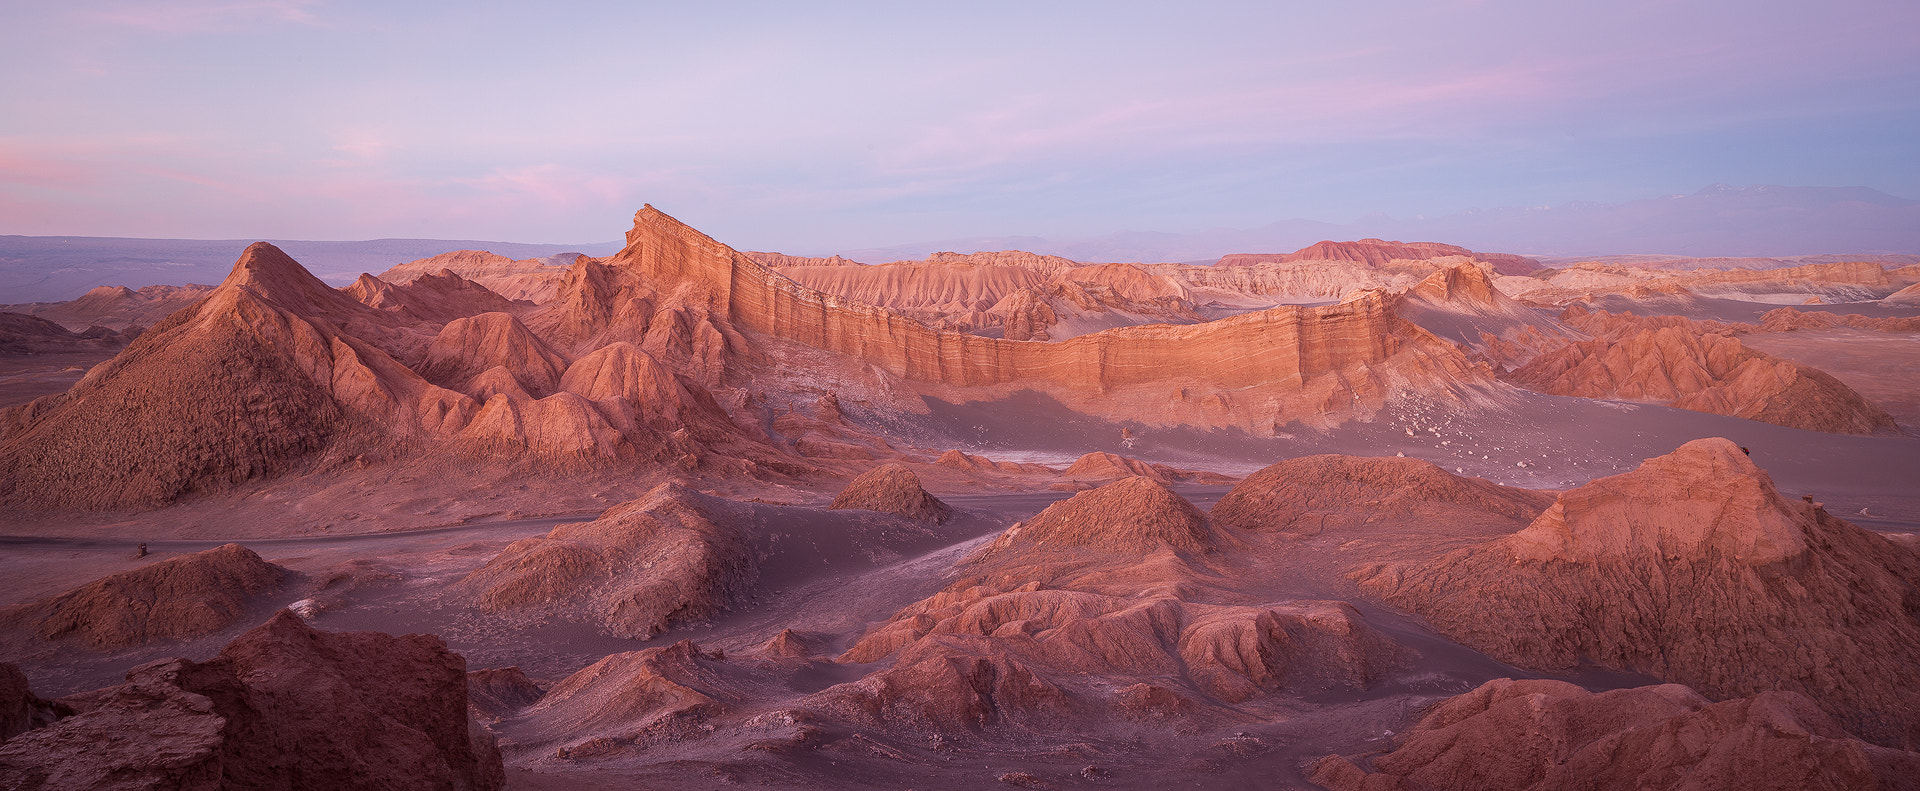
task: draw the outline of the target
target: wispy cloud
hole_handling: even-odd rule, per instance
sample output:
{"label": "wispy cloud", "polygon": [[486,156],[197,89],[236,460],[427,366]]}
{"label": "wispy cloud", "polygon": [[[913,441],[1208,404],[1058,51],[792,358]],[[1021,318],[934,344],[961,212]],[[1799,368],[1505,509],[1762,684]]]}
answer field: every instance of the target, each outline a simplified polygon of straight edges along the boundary
{"label": "wispy cloud", "polygon": [[87,17],[99,22],[167,33],[231,32],[266,24],[318,25],[321,21],[309,9],[319,5],[318,0],[244,0],[240,2],[209,2],[205,0],[164,0],[134,4],[122,3],[86,13]]}

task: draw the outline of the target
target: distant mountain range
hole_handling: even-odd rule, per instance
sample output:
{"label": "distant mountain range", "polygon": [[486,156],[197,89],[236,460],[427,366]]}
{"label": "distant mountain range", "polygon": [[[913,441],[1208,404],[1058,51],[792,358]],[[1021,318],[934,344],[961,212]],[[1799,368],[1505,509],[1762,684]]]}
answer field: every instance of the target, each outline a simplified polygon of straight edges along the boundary
{"label": "distant mountain range", "polygon": [[[1523,254],[1558,262],[1591,257],[1641,255],[1699,258],[1920,255],[1920,203],[1862,187],[1711,186],[1697,192],[1612,204],[1577,202],[1550,207],[1477,209],[1443,217],[1402,220],[1379,214],[1348,224],[1286,219],[1252,229],[1217,229],[1192,233],[1130,231],[1088,238],[1059,240],[1030,236],[969,238],[835,252],[866,264],[925,257],[939,251],[1021,250],[1092,262],[1211,262],[1231,253],[1286,253],[1325,240],[1381,239],[1442,242],[1481,251]],[[130,286],[219,282],[251,240],[205,240],[0,236],[0,303],[67,300],[99,285]],[[384,239],[365,241],[272,241],[329,283],[344,284],[361,272],[379,272],[397,264],[459,249],[481,249],[520,260],[574,252],[603,257],[621,249],[621,242],[551,245],[465,240]]]}
{"label": "distant mountain range", "polygon": [[[70,300],[99,285],[138,287],[150,285],[217,284],[224,279],[247,246],[257,240],[195,240],[104,237],[45,237],[0,235],[0,304]],[[541,258],[572,252],[604,257],[622,248],[618,241],[569,246],[469,240],[381,239],[364,241],[322,241],[270,240],[327,282],[342,286],[362,272],[381,272],[395,265],[459,249],[486,250],[516,259]]]}
{"label": "distant mountain range", "polygon": [[1378,214],[1347,224],[1286,219],[1253,229],[1218,229],[1189,233],[1126,232],[1088,238],[1057,240],[1029,236],[957,239],[870,249],[835,251],[848,258],[869,263],[923,258],[934,252],[1018,249],[1087,261],[1209,261],[1231,253],[1290,251],[1324,240],[1382,239],[1443,242],[1479,250],[1555,258],[1649,253],[1669,257],[1784,257],[1829,254],[1920,254],[1920,203],[1862,187],[1733,186],[1716,184],[1689,195],[1674,195],[1615,204],[1576,202],[1555,206],[1474,210],[1440,217],[1404,220]]}

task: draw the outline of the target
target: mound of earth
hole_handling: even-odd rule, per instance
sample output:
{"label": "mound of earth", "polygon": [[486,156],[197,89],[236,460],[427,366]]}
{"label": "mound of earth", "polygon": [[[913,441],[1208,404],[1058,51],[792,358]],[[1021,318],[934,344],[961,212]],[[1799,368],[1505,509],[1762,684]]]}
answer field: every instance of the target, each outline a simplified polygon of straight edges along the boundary
{"label": "mound of earth", "polygon": [[210,661],[160,660],[131,670],[126,684],[92,699],[94,704],[74,715],[0,743],[0,781],[17,788],[221,789],[226,788],[435,788],[479,791],[504,788],[504,771],[493,738],[468,718],[465,662],[434,636],[318,631],[284,610],[269,621],[239,636]]}
{"label": "mound of earth", "polygon": [[1424,562],[1366,567],[1354,575],[1365,593],[1427,618],[1439,632],[1502,660],[1528,668],[1562,671],[1584,661],[1691,686],[1714,698],[1731,698],[1773,690],[1804,692],[1854,733],[1882,745],[1920,746],[1920,693],[1904,681],[1920,671],[1920,555],[1832,516],[1815,504],[1785,500],[1767,476],[1732,441],[1697,439],[1626,474],[1599,479],[1560,494],[1551,506],[1521,532]]}
{"label": "mound of earth", "polygon": [[1091,452],[1080,457],[1061,474],[1069,478],[1092,481],[1113,481],[1136,476],[1163,482],[1167,481],[1167,476],[1148,463],[1107,452]]}
{"label": "mound of earth", "polygon": [[143,568],[117,573],[47,599],[0,609],[0,624],[27,631],[41,640],[71,640],[92,651],[111,651],[161,640],[182,640],[212,634],[234,623],[257,598],[279,590],[292,575],[288,570],[268,562],[239,544],[229,544],[213,549],[156,562]]}
{"label": "mound of earth", "polygon": [[663,484],[638,500],[612,508],[596,521],[558,526],[545,536],[517,541],[459,583],[486,611],[547,614],[594,623],[613,636],[645,640],[675,625],[710,618],[728,609],[737,598],[751,587],[759,572],[747,535],[736,524],[728,502],[699,494],[676,484]]}
{"label": "mound of earth", "polygon": [[1203,554],[1215,550],[1217,540],[1205,514],[1157,480],[1134,476],[1088,491],[1081,492],[1066,500],[1054,503],[1029,520],[1009,528],[993,546],[993,552],[1043,547],[1049,549],[1082,548],[1137,555],[1168,548],[1182,552]]}
{"label": "mound of earth", "polygon": [[1471,526],[1488,533],[1506,534],[1524,527],[1554,501],[1551,494],[1498,485],[1482,479],[1456,476],[1429,462],[1404,457],[1368,458],[1339,455],[1321,455],[1296,458],[1273,464],[1247,477],[1211,508],[1208,515],[1216,524],[1248,531],[1274,531],[1307,537],[1326,531],[1345,533],[1367,528],[1394,527],[1417,522],[1444,522],[1450,525]]}
{"label": "mound of earth", "polygon": [[1371,774],[1347,759],[1332,755],[1312,766],[1311,780],[1333,791],[1381,791],[1418,788],[1439,791],[1547,791],[1551,789],[1638,789],[1649,791],[1692,789],[1766,790],[1908,788],[1920,773],[1920,754],[1877,747],[1850,737],[1806,696],[1791,692],[1767,692],[1714,704],[1683,685],[1671,684],[1592,693],[1562,681],[1495,679],[1470,692],[1441,702],[1399,739],[1393,752],[1371,758]]}
{"label": "mound of earth", "polygon": [[1620,338],[1577,342],[1544,354],[1506,375],[1509,380],[1531,390],[1554,395],[1651,401],[1679,408],[1743,418],[1806,430],[1855,434],[1870,434],[1895,428],[1894,418],[1827,373],[1750,349],[1731,336],[1695,333],[1689,328],[1672,326],[1642,331]]}
{"label": "mound of earth", "polygon": [[828,507],[833,510],[846,509],[862,509],[892,514],[909,519],[928,521],[938,524],[946,522],[952,515],[952,508],[923,489],[917,475],[904,465],[895,463],[881,465],[853,479],[836,497]]}

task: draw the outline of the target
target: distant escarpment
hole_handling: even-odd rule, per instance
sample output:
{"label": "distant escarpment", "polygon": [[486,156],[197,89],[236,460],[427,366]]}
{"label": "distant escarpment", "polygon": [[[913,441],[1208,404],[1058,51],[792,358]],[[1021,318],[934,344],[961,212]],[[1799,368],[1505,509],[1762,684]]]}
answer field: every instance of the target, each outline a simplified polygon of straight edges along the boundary
{"label": "distant escarpment", "polygon": [[1499,274],[1520,275],[1542,268],[1536,259],[1511,254],[1475,252],[1459,246],[1434,242],[1400,242],[1369,238],[1350,242],[1323,241],[1288,254],[1230,254],[1217,261],[1215,266],[1246,266],[1264,262],[1291,263],[1301,261],[1347,261],[1379,266],[1398,260],[1421,260],[1453,256],[1461,256],[1491,264]]}
{"label": "distant escarpment", "polygon": [[1568,669],[1582,660],[1683,684],[1720,699],[1776,690],[1806,693],[1850,731],[1877,743],[1911,749],[1920,744],[1920,695],[1905,680],[1920,674],[1920,555],[1828,514],[1816,504],[1787,500],[1737,446],[1725,439],[1701,439],[1645,463],[1633,472],[1597,480],[1562,493],[1548,509],[1520,532],[1427,561],[1372,566],[1355,573],[1364,592],[1421,615],[1442,633],[1507,662],[1544,670]]}

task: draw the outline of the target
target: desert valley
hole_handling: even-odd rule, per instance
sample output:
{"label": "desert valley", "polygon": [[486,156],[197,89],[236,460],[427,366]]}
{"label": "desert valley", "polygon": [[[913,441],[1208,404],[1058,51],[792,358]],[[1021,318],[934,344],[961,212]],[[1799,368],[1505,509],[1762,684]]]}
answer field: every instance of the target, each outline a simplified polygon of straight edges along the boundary
{"label": "desert valley", "polygon": [[272,244],[252,244],[220,284],[96,288],[73,300],[0,307],[0,788],[662,788],[1812,789],[1920,788],[1920,266],[1915,260],[1541,259],[1430,242],[1328,241],[1289,253],[1235,253],[1212,263],[1104,263],[1004,250],[878,264],[737,250],[647,206],[616,253],[523,259],[453,250],[331,287]]}

